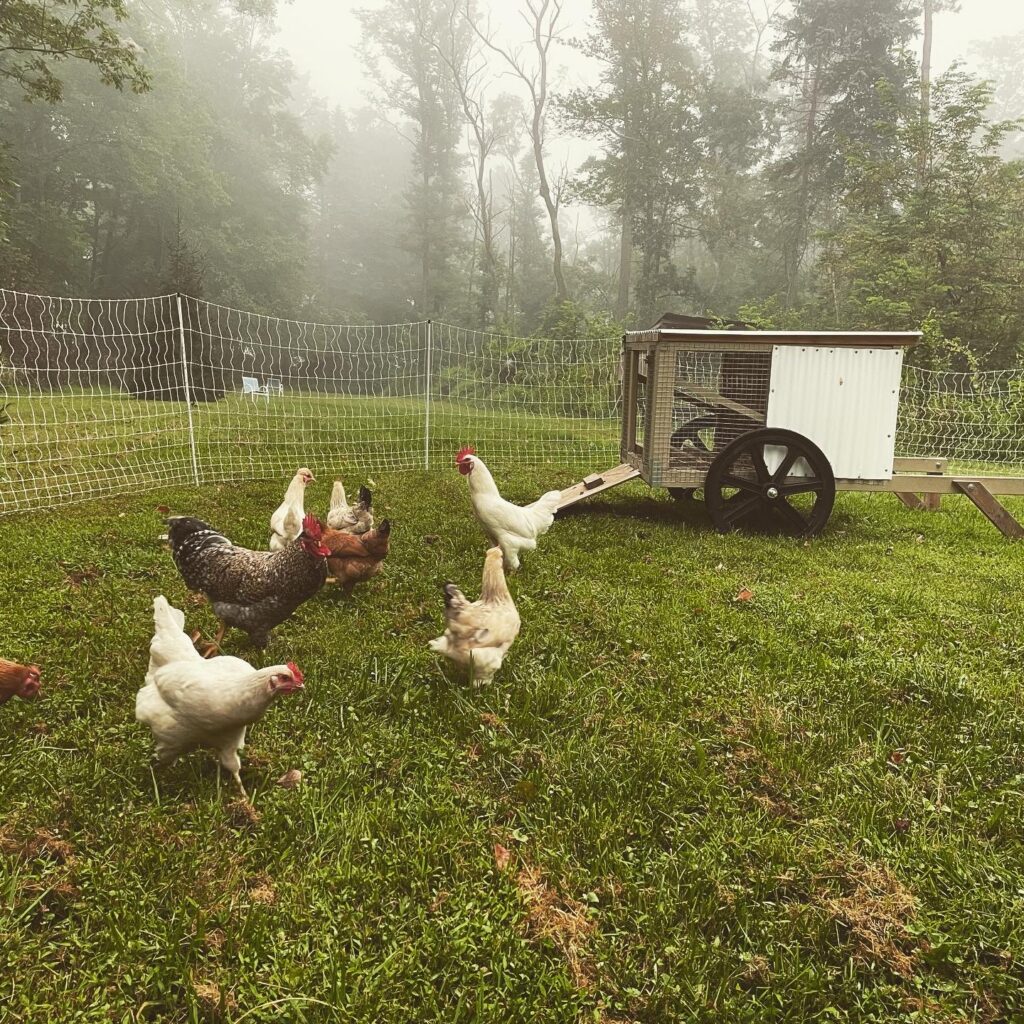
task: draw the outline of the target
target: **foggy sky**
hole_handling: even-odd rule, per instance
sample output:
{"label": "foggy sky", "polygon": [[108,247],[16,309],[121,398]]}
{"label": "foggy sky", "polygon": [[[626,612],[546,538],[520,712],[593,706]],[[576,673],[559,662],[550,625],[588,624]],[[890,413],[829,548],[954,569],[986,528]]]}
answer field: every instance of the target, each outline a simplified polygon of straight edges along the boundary
{"label": "foggy sky", "polygon": [[[307,75],[314,90],[329,100],[348,108],[367,105],[372,84],[367,78],[360,57],[360,25],[354,11],[376,6],[381,0],[294,0],[281,8],[278,17],[280,42],[290,54],[298,70]],[[939,72],[958,57],[971,64],[969,49],[972,44],[990,38],[1024,31],[1024,2],[1020,0],[963,0],[961,13],[939,13],[935,18],[934,67]],[[556,62],[561,65],[562,84],[578,85],[587,77],[586,60],[564,47],[559,47]],[[590,0],[566,0],[564,20],[568,35],[582,35],[587,31],[590,8]],[[513,0],[482,0],[481,6],[492,10],[496,19],[513,5]],[[513,89],[513,84],[508,80],[502,88]]]}

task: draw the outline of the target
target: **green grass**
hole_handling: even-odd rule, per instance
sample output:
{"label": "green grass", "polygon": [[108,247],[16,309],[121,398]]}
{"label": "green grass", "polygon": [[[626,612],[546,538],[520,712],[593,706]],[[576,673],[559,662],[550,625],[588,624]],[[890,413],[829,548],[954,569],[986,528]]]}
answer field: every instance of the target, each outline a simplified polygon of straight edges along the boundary
{"label": "green grass", "polygon": [[[160,542],[159,502],[207,517],[239,542],[260,543],[284,482],[172,490],[3,520],[0,558],[2,654],[44,665],[44,696],[0,708],[0,1021],[605,1021],[1014,1021],[1024,1019],[1024,732],[1020,696],[1022,547],[1010,545],[962,499],[946,499],[940,513],[910,513],[889,496],[841,495],[827,533],[814,542],[714,535],[699,504],[678,505],[640,486],[615,489],[560,520],[511,583],[525,625],[493,687],[475,692],[425,648],[442,626],[440,583],[450,577],[475,594],[485,546],[456,473],[376,475],[378,513],[395,519],[393,551],[383,574],[348,601],[326,590],[281,627],[257,664],[294,659],[306,672],[306,693],[279,703],[251,732],[242,772],[261,819],[247,824],[230,810],[231,792],[205,753],[150,773],[151,736],[132,719],[145,668],[153,594],[186,603],[186,591]],[[502,478],[508,495],[520,499],[573,478],[551,470]],[[303,785],[289,792],[273,784],[290,767],[304,771]],[[212,629],[210,609],[186,604],[189,625]],[[508,870],[495,867],[495,842],[512,851]],[[227,650],[244,654],[244,637],[233,634]],[[309,496],[322,506],[328,489],[321,482]]]}
{"label": "green grass", "polygon": [[[193,482],[193,455],[189,440],[189,410],[181,403],[139,400],[120,392],[70,390],[24,397],[10,403],[11,423],[0,424],[0,514],[63,505],[70,501],[139,492],[155,487]],[[315,452],[321,465],[344,468],[358,466],[373,473],[423,468],[426,455],[426,410],[424,397],[350,397],[290,393],[267,402],[233,394],[217,402],[197,404],[191,411],[200,481],[246,481],[292,473]],[[495,468],[505,461],[521,465],[554,459],[562,464],[611,465],[618,459],[619,421],[548,414],[510,402],[468,404],[435,398],[431,403],[429,457],[432,465],[450,466],[454,452],[469,440],[490,452]]]}

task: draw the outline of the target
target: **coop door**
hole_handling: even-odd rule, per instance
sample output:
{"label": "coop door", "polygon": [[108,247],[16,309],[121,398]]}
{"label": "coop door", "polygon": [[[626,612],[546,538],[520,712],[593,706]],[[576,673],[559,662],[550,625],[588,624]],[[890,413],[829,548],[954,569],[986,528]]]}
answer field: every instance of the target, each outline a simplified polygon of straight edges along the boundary
{"label": "coop door", "polygon": [[[805,347],[794,345],[776,345],[773,352],[767,419],[767,426],[795,430],[819,446],[828,459],[837,479],[883,480],[892,478],[903,349]],[[769,469],[778,465],[783,453],[777,452],[773,460],[766,458]]]}

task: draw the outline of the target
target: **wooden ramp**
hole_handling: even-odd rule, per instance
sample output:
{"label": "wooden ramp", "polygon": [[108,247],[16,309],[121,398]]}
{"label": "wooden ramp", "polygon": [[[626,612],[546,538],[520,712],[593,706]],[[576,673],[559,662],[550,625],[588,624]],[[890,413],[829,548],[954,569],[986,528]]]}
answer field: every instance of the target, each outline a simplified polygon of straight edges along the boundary
{"label": "wooden ramp", "polygon": [[603,473],[590,475],[580,482],[562,491],[558,510],[560,511],[592,495],[609,489],[639,477],[641,472],[628,464],[621,464]]}

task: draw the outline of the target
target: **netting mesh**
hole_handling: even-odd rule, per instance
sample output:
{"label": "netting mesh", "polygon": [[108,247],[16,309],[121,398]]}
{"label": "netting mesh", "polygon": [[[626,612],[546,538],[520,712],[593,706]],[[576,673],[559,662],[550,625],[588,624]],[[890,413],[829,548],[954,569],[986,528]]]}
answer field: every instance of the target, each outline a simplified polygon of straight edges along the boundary
{"label": "netting mesh", "polygon": [[179,296],[131,300],[88,300],[47,297],[0,291],[0,513],[50,507],[78,500],[172,484],[284,477],[304,463],[327,472],[387,472],[450,464],[459,446],[473,443],[496,467],[552,463],[584,469],[617,456],[619,407],[619,339],[576,340],[518,339],[423,322],[392,325],[327,325],[271,317]]}
{"label": "netting mesh", "polygon": [[943,458],[950,460],[950,472],[977,472],[989,475],[1024,475],[1024,369],[960,373],[904,367],[896,439],[896,455],[906,457]]}
{"label": "netting mesh", "polygon": [[[174,295],[130,300],[89,300],[38,296],[0,289],[0,513],[51,507],[83,499],[150,489],[163,485],[285,477],[303,463],[327,473],[395,471],[449,466],[455,449],[472,443],[496,468],[554,464],[581,475],[610,467],[619,457],[621,369],[620,338],[548,339],[506,337],[435,323],[360,326],[307,323],[256,314]],[[905,369],[897,455],[949,458],[955,468],[1024,473],[1024,371],[956,374]],[[687,431],[701,411],[690,395],[675,411],[672,432]],[[686,365],[678,371],[698,387],[705,368],[721,388],[724,368]],[[718,447],[716,438],[698,424],[680,445]]]}

